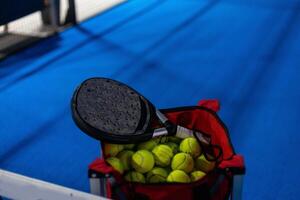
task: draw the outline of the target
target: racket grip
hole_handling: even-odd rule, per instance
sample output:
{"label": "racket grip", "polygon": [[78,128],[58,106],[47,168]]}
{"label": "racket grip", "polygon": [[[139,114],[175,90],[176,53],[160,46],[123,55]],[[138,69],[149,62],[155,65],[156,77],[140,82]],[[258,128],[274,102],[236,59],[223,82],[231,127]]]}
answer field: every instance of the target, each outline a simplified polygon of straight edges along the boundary
{"label": "racket grip", "polygon": [[200,141],[205,144],[209,144],[210,143],[210,139],[203,134],[197,131],[193,131],[191,130],[181,126],[177,126],[176,137],[182,138],[183,139],[189,137],[195,137],[199,139],[199,141]]}
{"label": "racket grip", "polygon": [[168,132],[168,135],[175,135],[176,133],[176,126],[168,120],[168,118],[162,113],[158,110],[156,110],[156,114],[162,124],[164,125]]}
{"label": "racket grip", "polygon": [[164,136],[165,134],[165,136],[168,135],[168,136],[175,135],[176,133],[176,126],[175,126],[171,123],[168,121],[167,120],[164,124],[165,127],[163,128],[159,128],[154,130],[152,137]]}
{"label": "racket grip", "polygon": [[152,136],[153,138],[156,137],[168,135],[168,132],[166,128],[157,128],[159,129],[155,129]]}
{"label": "racket grip", "polygon": [[181,126],[177,126],[176,137],[182,138],[183,139],[188,137],[192,137],[193,135],[193,131],[189,129],[185,128]]}

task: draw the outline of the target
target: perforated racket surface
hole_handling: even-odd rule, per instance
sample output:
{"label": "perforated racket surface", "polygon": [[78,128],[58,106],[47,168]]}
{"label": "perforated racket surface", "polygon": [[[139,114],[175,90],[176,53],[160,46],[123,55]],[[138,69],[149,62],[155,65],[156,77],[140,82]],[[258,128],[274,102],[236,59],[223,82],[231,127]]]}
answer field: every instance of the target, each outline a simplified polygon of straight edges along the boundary
{"label": "perforated racket surface", "polygon": [[[175,135],[182,138],[194,136],[203,144],[202,147],[210,147],[203,149],[214,149],[217,153],[216,159],[220,157],[222,153],[221,149],[210,144],[210,138],[208,138],[200,132],[188,129],[171,123],[160,111],[155,108],[153,104],[135,90],[124,84],[117,81],[105,78],[92,78],[85,81],[78,87],[73,96],[72,101],[72,114],[74,120],[80,129],[90,136],[98,140],[114,143],[133,143],[146,141],[154,137],[165,135]],[[151,127],[151,122],[159,122],[159,127]],[[211,151],[207,150],[208,155]]]}
{"label": "perforated racket surface", "polygon": [[79,86],[74,94],[72,101],[72,111],[74,120],[79,127],[87,134],[99,140],[118,143],[124,143],[145,140],[151,138],[151,133],[149,133],[149,138],[145,132],[150,126],[151,105],[136,91],[124,84],[111,79],[101,78],[92,78],[85,81]]}

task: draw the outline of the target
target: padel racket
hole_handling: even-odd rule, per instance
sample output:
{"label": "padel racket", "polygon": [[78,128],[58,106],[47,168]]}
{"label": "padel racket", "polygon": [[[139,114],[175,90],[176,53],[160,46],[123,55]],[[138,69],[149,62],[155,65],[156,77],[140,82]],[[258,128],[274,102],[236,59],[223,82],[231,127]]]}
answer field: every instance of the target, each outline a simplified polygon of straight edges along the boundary
{"label": "padel racket", "polygon": [[[183,138],[194,136],[203,143],[206,144],[210,144],[210,138],[199,132],[193,131],[183,127],[173,124],[147,99],[135,90],[128,86],[115,80],[104,78],[92,78],[84,81],[76,90],[72,99],[72,113],[74,121],[82,131],[95,139],[111,143],[133,143],[146,141],[154,137],[167,135],[171,135]],[[154,128],[153,124],[159,124],[159,126]]]}

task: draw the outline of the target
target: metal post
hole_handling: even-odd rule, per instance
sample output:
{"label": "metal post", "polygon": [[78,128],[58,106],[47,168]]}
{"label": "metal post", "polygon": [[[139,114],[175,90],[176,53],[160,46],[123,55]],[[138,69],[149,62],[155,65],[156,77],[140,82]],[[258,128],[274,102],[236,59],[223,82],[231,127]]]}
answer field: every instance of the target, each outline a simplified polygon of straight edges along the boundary
{"label": "metal post", "polygon": [[69,7],[67,13],[64,24],[66,25],[69,24],[77,24],[76,9],[75,0],[68,0]]}
{"label": "metal post", "polygon": [[107,174],[108,175],[100,174],[95,172],[91,172],[90,170],[89,174],[90,192],[92,194],[105,197],[107,196],[106,185],[107,179],[108,181],[109,175]]}
{"label": "metal post", "polygon": [[4,27],[4,33],[8,33],[9,27],[8,29],[8,24],[5,24]]}
{"label": "metal post", "polygon": [[232,198],[234,200],[241,200],[242,198],[242,193],[243,183],[243,179],[244,175],[234,175],[233,179],[233,183]]}
{"label": "metal post", "polygon": [[60,2],[59,0],[49,0],[50,12],[51,25],[56,31],[59,26],[60,24],[59,14]]}
{"label": "metal post", "polygon": [[60,25],[60,0],[44,0],[44,8],[41,12],[41,14],[42,20],[44,25],[49,26],[49,25],[56,31],[57,29]]}

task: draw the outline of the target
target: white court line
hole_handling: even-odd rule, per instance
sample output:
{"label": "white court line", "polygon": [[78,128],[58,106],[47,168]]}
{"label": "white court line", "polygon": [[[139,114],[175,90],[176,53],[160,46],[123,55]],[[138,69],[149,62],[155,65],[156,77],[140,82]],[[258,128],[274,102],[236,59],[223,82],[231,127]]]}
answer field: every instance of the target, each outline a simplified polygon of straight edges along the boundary
{"label": "white court line", "polygon": [[39,180],[31,178],[3,170],[0,169],[0,196],[2,196],[10,199],[21,200],[106,200],[106,198],[97,196],[87,193],[68,188],[64,187],[54,184]]}

